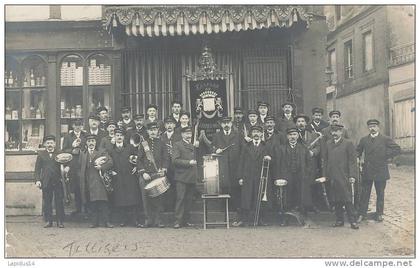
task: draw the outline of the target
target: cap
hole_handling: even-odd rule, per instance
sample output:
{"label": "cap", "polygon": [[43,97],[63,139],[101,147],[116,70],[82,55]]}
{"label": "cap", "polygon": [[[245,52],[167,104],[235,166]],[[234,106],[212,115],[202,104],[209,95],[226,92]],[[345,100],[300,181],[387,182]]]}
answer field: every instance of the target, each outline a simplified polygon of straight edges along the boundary
{"label": "cap", "polygon": [[149,104],[146,109],[147,110],[151,108],[153,108],[157,110],[158,110],[158,106],[154,104]]}
{"label": "cap", "polygon": [[332,131],[336,130],[340,130],[344,128],[344,126],[340,124],[332,124],[331,126],[331,130],[334,130]]}
{"label": "cap", "polygon": [[190,132],[192,132],[192,128],[188,126],[186,127],[181,128],[181,133]]}
{"label": "cap", "polygon": [[115,134],[119,133],[123,135],[125,135],[125,131],[121,128],[117,128],[116,130],[115,128],[115,132],[114,130]]}
{"label": "cap", "polygon": [[318,107],[314,107],[312,110],[312,114],[319,113],[324,114],[324,110],[322,108]]}
{"label": "cap", "polygon": [[95,139],[96,141],[97,135],[93,134],[89,134],[86,136],[86,140]]}
{"label": "cap", "polygon": [[82,119],[76,119],[71,123],[74,125],[79,126],[83,125],[83,123]]}
{"label": "cap", "polygon": [[296,123],[299,117],[300,118],[304,118],[306,122],[309,122],[309,117],[307,115],[303,114],[299,114],[295,116],[294,115],[293,121]]}
{"label": "cap", "polygon": [[243,113],[243,111],[241,107],[236,107],[234,108],[234,112],[235,114],[239,113]]}
{"label": "cap", "polygon": [[285,102],[281,105],[282,107],[282,108],[286,105],[291,105],[292,107],[296,106],[291,102]]}
{"label": "cap", "polygon": [[101,113],[99,112],[104,111],[108,112],[108,109],[106,107],[102,106],[97,108],[97,113]]}
{"label": "cap", "polygon": [[341,112],[337,110],[334,110],[329,112],[329,117],[332,117],[332,115],[336,114],[341,117]]}
{"label": "cap", "polygon": [[258,115],[258,112],[255,110],[249,110],[248,113],[248,115],[253,114]]}
{"label": "cap", "polygon": [[121,108],[121,113],[127,113],[131,112],[131,107],[127,106]]}
{"label": "cap", "polygon": [[46,135],[45,137],[44,135],[43,142],[46,142],[47,140],[51,140],[55,141],[56,139],[57,138],[53,135]]}
{"label": "cap", "polygon": [[164,123],[172,123],[176,124],[176,122],[172,117],[168,117],[164,119]]}
{"label": "cap", "polygon": [[271,115],[267,115],[265,118],[265,122],[270,121],[275,121],[275,118],[272,116]]}
{"label": "cap", "polygon": [[147,129],[150,130],[156,128],[158,128],[158,126],[157,122],[149,122],[147,125]]}
{"label": "cap", "polygon": [[261,126],[255,125],[253,126],[251,126],[250,130],[251,132],[255,130],[258,131],[263,132],[263,128]]}
{"label": "cap", "polygon": [[231,122],[232,120],[232,118],[227,116],[224,116],[221,120],[221,122]]}
{"label": "cap", "polygon": [[107,127],[111,125],[117,126],[116,122],[113,120],[109,120],[107,124]]}
{"label": "cap", "polygon": [[370,119],[367,121],[367,125],[379,125],[380,124],[379,120],[375,119]]}
{"label": "cap", "polygon": [[99,121],[100,121],[100,119],[98,115],[94,113],[91,113],[88,118],[89,119],[93,119]]}
{"label": "cap", "polygon": [[190,119],[191,116],[189,112],[185,111],[184,111],[180,113],[180,117],[184,115],[187,115]]}
{"label": "cap", "polygon": [[135,120],[140,119],[144,119],[145,118],[144,114],[137,114],[132,118]]}
{"label": "cap", "polygon": [[286,132],[288,133],[286,134],[295,133],[293,132],[298,132],[298,129],[294,127],[290,128],[287,128]]}
{"label": "cap", "polygon": [[266,102],[262,101],[258,102],[257,103],[257,108],[261,107],[262,106],[268,107],[270,105]]}

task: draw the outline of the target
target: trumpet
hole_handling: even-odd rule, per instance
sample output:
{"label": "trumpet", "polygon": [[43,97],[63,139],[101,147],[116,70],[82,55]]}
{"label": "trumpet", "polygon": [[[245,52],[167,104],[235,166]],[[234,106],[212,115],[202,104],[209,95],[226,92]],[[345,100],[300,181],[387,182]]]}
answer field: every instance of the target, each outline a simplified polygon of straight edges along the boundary
{"label": "trumpet", "polygon": [[262,164],[260,180],[257,198],[257,203],[255,208],[254,221],[254,226],[257,226],[259,221],[259,216],[261,205],[261,201],[266,202],[268,201],[267,194],[267,189],[269,170],[271,158],[271,157],[267,155],[265,156],[264,156]]}

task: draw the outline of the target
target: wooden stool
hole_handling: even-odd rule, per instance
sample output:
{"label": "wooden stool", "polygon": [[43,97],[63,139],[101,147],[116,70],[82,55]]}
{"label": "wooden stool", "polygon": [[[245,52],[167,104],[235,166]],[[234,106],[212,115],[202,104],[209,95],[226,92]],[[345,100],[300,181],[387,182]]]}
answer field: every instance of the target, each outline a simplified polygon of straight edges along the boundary
{"label": "wooden stool", "polygon": [[[204,194],[200,197],[203,199],[203,215],[204,219],[203,223],[204,229],[207,229],[207,225],[226,225],[227,229],[229,229],[229,200],[231,196],[228,194],[214,194],[210,195],[206,194]],[[225,221],[223,222],[208,222],[207,218],[207,214],[208,210],[207,209],[207,201],[209,200],[225,200]]]}

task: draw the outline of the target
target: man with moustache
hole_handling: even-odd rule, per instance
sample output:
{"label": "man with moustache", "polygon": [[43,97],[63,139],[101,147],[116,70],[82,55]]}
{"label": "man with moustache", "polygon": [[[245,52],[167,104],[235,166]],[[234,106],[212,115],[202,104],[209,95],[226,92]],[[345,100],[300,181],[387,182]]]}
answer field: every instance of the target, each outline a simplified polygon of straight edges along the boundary
{"label": "man with moustache", "polygon": [[115,129],[117,128],[117,124],[113,120],[109,120],[106,129],[108,133],[108,135],[102,138],[100,143],[99,150],[103,150],[108,151],[112,148],[115,143]]}
{"label": "man with moustache", "polygon": [[163,121],[158,119],[158,106],[154,104],[149,104],[147,107],[146,111],[147,117],[145,121],[145,123],[146,127],[148,124],[152,122],[156,122],[158,126],[159,130],[159,136],[164,130],[165,132]]}
{"label": "man with moustache", "polygon": [[196,183],[198,179],[198,174],[195,148],[192,142],[192,131],[191,127],[183,127],[181,131],[182,140],[174,143],[173,147],[172,162],[175,170],[176,192],[176,196],[175,219],[174,228],[178,230],[182,226],[192,226],[189,222],[190,218],[190,212]]}
{"label": "man with moustache", "polygon": [[[70,180],[69,184],[70,192],[74,193],[75,205],[75,211],[72,212],[72,215],[76,215],[82,212],[82,202],[80,188],[80,180],[79,173],[80,167],[78,161],[79,156],[81,151],[85,149],[85,136],[88,134],[82,130],[83,126],[82,120],[76,118],[72,125],[72,129],[69,133],[64,136],[63,140],[63,144],[62,151],[67,153],[71,153],[73,157],[72,161],[69,164],[70,168],[69,175]],[[83,208],[87,211],[87,206]]]}
{"label": "man with moustache", "polygon": [[285,133],[288,128],[292,128],[295,127],[295,122],[294,124],[293,118],[294,104],[290,102],[286,102],[282,104],[282,108],[283,112],[279,117],[278,115],[276,125],[278,131]]}
{"label": "man with moustache", "polygon": [[364,153],[364,160],[362,164],[363,172],[361,180],[362,186],[362,192],[359,209],[359,215],[358,222],[360,222],[366,218],[372,186],[374,184],[377,197],[376,200],[376,211],[375,220],[379,222],[383,222],[384,198],[386,183],[390,178],[388,167],[388,160],[400,154],[401,147],[394,142],[391,138],[381,134],[379,127],[380,122],[376,119],[371,119],[366,122],[370,133],[361,139],[357,147],[358,158],[361,159]]}
{"label": "man with moustache", "polygon": [[331,194],[332,200],[335,205],[336,222],[332,227],[340,227],[344,226],[344,206],[352,229],[360,229],[356,221],[356,214],[352,200],[352,184],[356,183],[357,170],[356,151],[352,142],[343,137],[343,126],[339,124],[335,124],[331,126],[331,132],[332,138],[326,142],[326,149],[323,153],[323,176],[329,179],[331,183]]}
{"label": "man with moustache", "polygon": [[315,107],[312,110],[312,121],[310,124],[310,129],[315,132],[319,132],[323,129],[329,126],[329,124],[325,121],[322,119],[324,112],[323,108]]}
{"label": "man with moustache", "polygon": [[126,142],[129,143],[135,134],[138,135],[143,136],[141,137],[146,138],[148,134],[147,128],[145,124],[145,118],[144,114],[138,114],[134,116],[134,118],[135,128],[128,131],[127,132],[126,138]]}
{"label": "man with moustache", "polygon": [[156,122],[152,122],[147,125],[148,137],[146,137],[144,142],[142,142],[138,151],[137,166],[139,177],[140,188],[142,193],[143,207],[146,218],[145,224],[140,227],[146,228],[156,226],[160,228],[165,227],[161,220],[160,215],[163,209],[163,195],[152,198],[148,196],[144,189],[147,184],[152,181],[153,178],[162,177],[167,171],[169,164],[169,155],[164,143],[160,139],[158,135],[158,126]]}
{"label": "man with moustache", "polygon": [[173,119],[175,122],[175,128],[179,128],[181,123],[180,122],[180,115],[182,108],[182,104],[180,101],[174,100],[172,103],[171,110],[171,114],[169,117]]}
{"label": "man with moustache", "polygon": [[[55,135],[48,135],[44,137],[43,143],[44,142],[45,151],[39,151],[38,154],[35,165],[35,172],[34,172],[36,184],[38,188],[42,189],[43,215],[47,223],[43,228],[48,228],[53,226],[53,217],[52,213],[53,205],[52,203],[54,199],[54,205],[56,212],[57,227],[64,228],[63,221],[64,223],[64,205],[63,201],[64,195],[63,186],[61,180],[61,175],[60,164],[55,161],[55,156],[59,153],[56,149]],[[69,168],[68,166],[63,169],[65,173],[69,173]]]}
{"label": "man with moustache", "polygon": [[[82,194],[82,200],[85,205],[88,201],[92,214],[92,222],[89,228],[95,228],[99,226],[100,219],[102,218],[105,227],[109,228],[113,228],[113,226],[110,222],[109,216],[108,194],[103,181],[99,172],[105,173],[105,171],[111,168],[113,164],[110,156],[105,152],[99,152],[96,148],[96,136],[92,134],[88,134],[86,137],[87,150],[81,152],[79,160],[81,169],[80,172],[80,187]],[[103,156],[107,157],[108,161],[101,165],[96,165],[95,162],[98,158]]]}
{"label": "man with moustache", "polygon": [[[329,112],[330,122],[330,126],[326,127],[323,130],[322,128],[322,133],[324,137],[323,139],[324,141],[325,142],[333,138],[332,137],[331,131],[332,133],[332,125],[337,124],[342,124],[341,121],[341,112],[337,110],[332,110],[334,111]],[[349,139],[348,131],[343,126],[342,130],[343,138],[348,139]]]}
{"label": "man with moustache", "polygon": [[279,145],[286,144],[287,140],[286,135],[283,133],[276,130],[276,126],[275,119],[274,117],[269,115],[265,119],[264,128],[265,126],[264,136],[264,140],[269,147],[271,148]]}
{"label": "man with moustache", "polygon": [[245,141],[248,142],[252,141],[252,138],[250,129],[255,126],[260,126],[260,124],[258,122],[258,112],[255,110],[249,110],[248,113],[248,120],[245,124],[246,134],[248,134],[244,136]]}
{"label": "man with moustache", "polygon": [[103,137],[107,136],[106,135],[105,131],[99,129],[100,120],[99,116],[93,113],[89,115],[88,120],[89,127],[87,131],[87,134],[90,135],[95,135],[96,143],[97,144],[99,145]]}
{"label": "man with moustache", "polygon": [[101,130],[105,132],[108,125],[108,121],[110,120],[107,107],[102,106],[97,109],[97,113],[100,119],[99,128]]}
{"label": "man with moustache", "polygon": [[[238,170],[238,182],[241,187],[241,209],[238,222],[234,222],[233,226],[237,227],[249,225],[253,221],[259,188],[261,176],[261,171],[263,163],[263,159],[266,158],[271,160],[270,150],[262,140],[263,132],[263,127],[254,125],[249,129],[252,136],[252,141],[244,144],[240,154]],[[265,209],[270,206],[271,197],[272,181],[268,181],[267,186],[267,193],[269,202],[267,204],[261,203],[261,210],[258,225],[266,225],[263,221]]]}
{"label": "man with moustache", "polygon": [[233,129],[234,129],[239,133],[240,133],[243,138],[244,135],[244,126],[245,124],[244,115],[243,111],[241,107],[234,107],[234,112]]}
{"label": "man with moustache", "polygon": [[221,155],[218,160],[219,166],[219,185],[222,194],[230,194],[232,199],[231,205],[237,212],[240,207],[240,187],[237,181],[237,171],[240,152],[241,144],[241,137],[239,133],[232,128],[232,118],[224,116],[220,123],[222,130],[214,134],[212,145],[214,153]]}
{"label": "man with moustache", "polygon": [[125,132],[135,129],[135,124],[132,119],[131,116],[131,107],[126,106],[121,108],[121,113],[122,119],[117,123],[118,127],[124,130]]}
{"label": "man with moustache", "polygon": [[125,131],[119,128],[115,130],[115,144],[108,153],[112,157],[113,163],[113,170],[117,173],[113,178],[113,184],[114,190],[112,194],[113,206],[121,213],[121,221],[120,226],[123,227],[127,225],[130,220],[130,216],[135,219],[135,225],[139,227],[138,218],[138,208],[140,201],[140,191],[137,176],[133,171],[134,167],[129,161],[131,156],[137,156],[137,149],[131,145],[124,142],[125,138],[124,139]]}
{"label": "man with moustache", "polygon": [[164,121],[166,131],[161,134],[161,140],[167,151],[169,158],[168,164],[167,177],[171,184],[171,186],[168,190],[166,194],[165,203],[165,211],[174,211],[175,208],[176,194],[174,175],[174,169],[172,161],[173,148],[173,144],[178,141],[182,140],[181,134],[175,131],[176,123],[174,119],[170,117],[166,117]]}
{"label": "man with moustache", "polygon": [[268,116],[269,112],[269,104],[266,102],[258,102],[257,106],[258,116],[258,123],[262,126],[265,122],[265,118]]}

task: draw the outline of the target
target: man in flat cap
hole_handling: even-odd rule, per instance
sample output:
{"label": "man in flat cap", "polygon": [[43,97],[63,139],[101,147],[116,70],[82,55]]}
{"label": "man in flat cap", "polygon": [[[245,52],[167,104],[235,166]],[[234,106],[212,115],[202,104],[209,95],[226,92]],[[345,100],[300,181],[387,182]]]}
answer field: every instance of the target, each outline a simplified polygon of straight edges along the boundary
{"label": "man in flat cap", "polygon": [[[263,127],[255,125],[250,128],[250,133],[252,137],[251,141],[243,145],[239,159],[238,174],[238,182],[241,187],[241,208],[238,222],[234,222],[234,227],[246,226],[253,222],[257,200],[261,176],[261,171],[263,163],[263,159],[271,159],[270,150],[262,140],[263,132]],[[261,202],[262,206],[260,215],[258,225],[266,225],[263,221],[264,215],[264,211],[270,207],[271,203],[271,187],[272,181],[267,181],[267,190],[268,202]]]}
{"label": "man in flat cap", "polygon": [[117,127],[117,123],[113,120],[112,119],[108,121],[106,129],[108,134],[104,137],[102,138],[99,146],[99,150],[104,151],[108,151],[112,148],[115,143],[115,130]]}
{"label": "man in flat cap", "polygon": [[283,112],[278,116],[277,115],[277,120],[276,124],[277,130],[286,133],[287,128],[291,128],[295,127],[295,123],[293,121],[294,107],[296,106],[292,103],[290,102],[286,102],[282,104],[282,108]]}
{"label": "man in flat cap", "polygon": [[388,160],[400,154],[401,147],[393,141],[390,137],[381,134],[379,126],[380,122],[376,119],[371,119],[366,122],[370,133],[361,139],[357,147],[357,151],[359,159],[364,159],[362,165],[363,169],[361,181],[362,185],[362,191],[359,209],[359,222],[366,218],[372,186],[374,183],[376,192],[376,212],[375,219],[379,222],[383,221],[384,203],[384,198],[386,183],[390,178],[388,167]]}
{"label": "man in flat cap", "polygon": [[219,182],[222,193],[231,195],[232,199],[231,205],[236,211],[240,206],[239,200],[240,196],[240,187],[237,181],[237,171],[240,152],[241,144],[241,135],[237,131],[232,128],[232,118],[226,116],[222,118],[220,123],[222,130],[215,133],[213,137],[212,148],[213,153],[221,155],[218,160],[220,173],[219,174]]}
{"label": "man in flat cap", "polygon": [[245,129],[244,134],[245,132],[244,139],[247,141],[245,142],[250,142],[252,139],[250,129],[255,126],[261,126],[259,122],[258,124],[258,112],[255,110],[249,110],[248,113],[248,119],[246,123],[245,124]]}
{"label": "man in flat cap", "polygon": [[132,107],[127,106],[121,108],[121,120],[119,120],[117,124],[119,128],[125,129],[124,130],[124,131],[128,131],[132,129],[135,129],[135,124],[132,119],[131,108]]}
{"label": "man in flat cap", "polygon": [[148,123],[155,122],[157,123],[159,131],[159,135],[163,132],[165,131],[164,126],[164,124],[162,120],[158,119],[158,106],[154,104],[149,104],[146,109],[146,116],[145,125],[147,126]]}
{"label": "man in flat cap", "polygon": [[245,122],[244,115],[243,111],[241,107],[234,107],[233,125],[233,129],[234,129],[243,136],[244,136]]}
{"label": "man in flat cap", "polygon": [[113,170],[117,173],[113,178],[113,183],[114,189],[112,196],[113,207],[120,213],[121,218],[120,226],[123,227],[130,223],[130,218],[135,221],[135,225],[139,227],[138,217],[138,213],[140,201],[140,190],[137,176],[134,171],[135,164],[134,166],[129,160],[138,154],[138,149],[129,144],[124,142],[125,131],[118,127],[115,131],[115,143],[109,153],[113,161]]}
{"label": "man in flat cap", "polygon": [[165,128],[165,132],[163,132],[160,138],[163,144],[167,151],[169,159],[167,174],[167,177],[171,184],[171,188],[167,191],[165,201],[165,207],[164,205],[166,211],[174,211],[175,208],[176,194],[174,175],[174,169],[172,161],[173,147],[174,143],[182,140],[180,131],[175,131],[176,125],[176,121],[172,117],[168,117],[164,119]]}
{"label": "man in flat cap", "polygon": [[323,108],[315,107],[312,110],[312,120],[310,124],[310,127],[313,131],[318,132],[319,132],[323,129],[329,126],[328,122],[327,122],[322,119],[324,112]]}
{"label": "man in flat cap", "polygon": [[108,125],[108,121],[110,120],[107,107],[102,106],[97,109],[97,114],[100,118],[99,129],[100,129],[105,132]]}
{"label": "man in flat cap", "polygon": [[258,122],[261,126],[262,125],[265,123],[265,118],[268,116],[269,112],[269,104],[266,102],[265,102],[262,101],[257,103],[258,118]]}
{"label": "man in flat cap", "polygon": [[182,140],[174,143],[173,147],[172,162],[175,170],[176,192],[175,222],[174,227],[176,229],[181,228],[181,226],[191,226],[190,222],[190,213],[196,184],[198,180],[198,174],[196,156],[196,148],[192,143],[192,127],[183,127],[181,131]]}
{"label": "man in flat cap", "polygon": [[[69,177],[70,178],[69,187],[71,192],[74,193],[75,205],[75,211],[72,212],[72,216],[82,212],[82,202],[80,188],[80,181],[79,172],[80,168],[78,160],[80,152],[85,149],[85,137],[87,134],[83,129],[83,122],[79,119],[75,119],[72,124],[72,130],[68,131],[70,132],[64,136],[63,141],[62,151],[68,153],[72,154],[73,158],[69,165],[70,166]],[[87,206],[83,208],[87,211]]]}
{"label": "man in flat cap", "polygon": [[[47,223],[43,228],[48,228],[53,226],[53,217],[52,213],[53,203],[52,205],[53,199],[56,212],[57,227],[64,228],[63,221],[64,223],[64,202],[63,204],[64,193],[61,175],[60,164],[55,161],[55,156],[59,153],[56,149],[56,139],[54,135],[48,135],[44,137],[43,143],[46,150],[39,150],[35,165],[35,170],[34,174],[37,187],[42,188],[43,212],[44,219]],[[69,167],[65,167],[65,172],[69,172]]]}
{"label": "man in flat cap", "polygon": [[355,210],[353,201],[354,195],[353,189],[358,175],[357,166],[357,157],[355,148],[351,141],[343,137],[343,126],[339,124],[331,125],[332,139],[328,140],[326,144],[326,148],[323,152],[323,176],[330,180],[331,186],[331,196],[332,200],[335,205],[336,222],[332,227],[339,227],[344,226],[344,207],[346,211],[352,229],[359,229],[356,219],[357,216]]}
{"label": "man in flat cap", "polygon": [[135,138],[134,135],[139,135],[145,138],[147,137],[148,133],[146,125],[145,126],[146,122],[144,114],[136,114],[133,118],[135,124],[135,128],[133,129],[128,130],[125,139],[126,137],[126,142],[129,143],[136,139]]}
{"label": "man in flat cap", "polygon": [[[341,112],[337,110],[334,110],[329,112],[330,124],[328,127],[323,128],[321,132],[322,132],[324,139],[323,137],[323,142],[325,142],[331,139],[332,139],[332,137],[331,130],[332,132],[331,126],[335,124],[342,124],[341,119]],[[349,137],[348,132],[346,128],[342,128],[342,135],[345,139],[349,139]]]}
{"label": "man in flat cap", "polygon": [[96,143],[98,147],[103,137],[107,136],[106,135],[105,131],[104,131],[99,128],[100,120],[99,116],[97,114],[91,113],[88,118],[88,124],[89,126],[86,134],[95,135]]}
{"label": "man in flat cap", "polygon": [[[89,228],[95,228],[99,226],[100,220],[102,218],[105,227],[111,228],[114,226],[110,223],[109,200],[108,193],[105,187],[103,179],[100,174],[100,172],[105,173],[105,171],[111,168],[113,164],[111,157],[104,151],[101,152],[97,150],[96,145],[97,136],[93,134],[88,134],[86,137],[87,150],[81,152],[78,160],[80,164],[80,187],[82,194],[82,201],[85,206],[89,206],[92,213],[92,222]],[[106,157],[107,160],[102,164],[97,164],[95,161],[100,157]]]}
{"label": "man in flat cap", "polygon": [[140,187],[142,194],[143,207],[146,218],[145,224],[140,227],[146,228],[156,226],[160,228],[164,228],[164,224],[161,221],[160,215],[163,209],[163,197],[162,195],[152,198],[148,196],[144,188],[149,183],[154,179],[162,177],[166,174],[169,164],[169,155],[165,145],[161,140],[158,133],[159,131],[157,122],[149,122],[147,126],[148,135],[141,144],[138,151],[137,168],[139,177]]}
{"label": "man in flat cap", "polygon": [[266,144],[270,147],[278,145],[285,144],[287,141],[286,134],[277,130],[276,127],[276,122],[274,117],[269,115],[265,118],[264,129],[264,133],[263,137]]}
{"label": "man in flat cap", "polygon": [[179,128],[180,126],[180,114],[182,110],[182,105],[181,101],[173,100],[175,101],[172,101],[171,109],[171,113],[169,117],[173,119],[175,122],[175,128]]}

